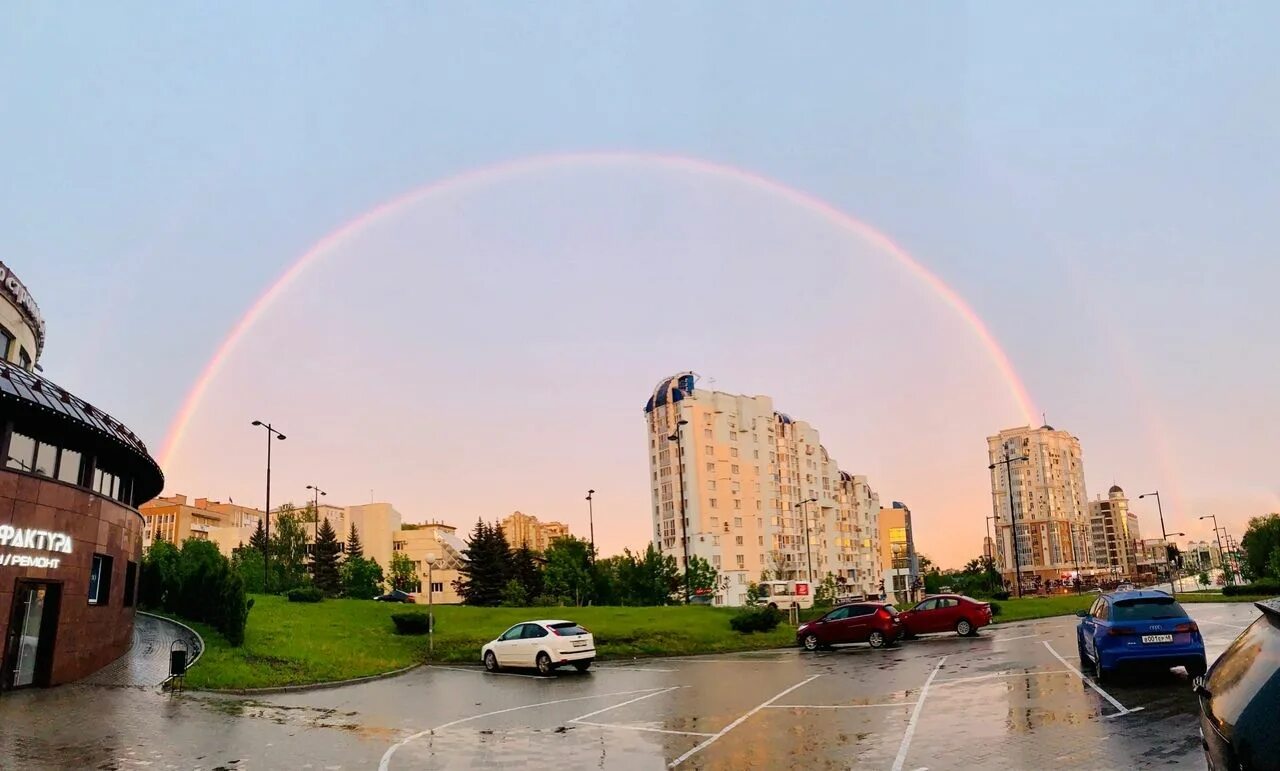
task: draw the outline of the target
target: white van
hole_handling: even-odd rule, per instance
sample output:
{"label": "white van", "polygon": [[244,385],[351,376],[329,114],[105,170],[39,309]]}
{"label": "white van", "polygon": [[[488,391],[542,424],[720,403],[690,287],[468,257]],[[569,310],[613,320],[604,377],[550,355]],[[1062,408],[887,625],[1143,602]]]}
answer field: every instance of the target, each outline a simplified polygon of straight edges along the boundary
{"label": "white van", "polygon": [[760,597],[759,604],[773,607],[783,610],[787,610],[794,606],[802,609],[813,608],[814,600],[811,583],[807,581],[797,581],[775,580],[759,582],[758,587]]}

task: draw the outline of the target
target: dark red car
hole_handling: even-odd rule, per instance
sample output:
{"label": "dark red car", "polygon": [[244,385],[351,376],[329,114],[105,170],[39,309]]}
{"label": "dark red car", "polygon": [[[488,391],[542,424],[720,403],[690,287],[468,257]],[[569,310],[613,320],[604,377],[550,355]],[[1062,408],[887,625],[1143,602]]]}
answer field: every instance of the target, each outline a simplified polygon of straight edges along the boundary
{"label": "dark red car", "polygon": [[931,596],[923,600],[914,607],[899,613],[907,636],[953,631],[962,636],[976,635],[979,629],[990,624],[992,619],[991,605],[963,595],[944,594]]}
{"label": "dark red car", "polygon": [[835,608],[820,618],[800,625],[797,630],[797,643],[806,649],[812,651],[840,644],[867,642],[872,648],[881,648],[894,642],[904,635],[898,611],[890,604],[882,602],[862,602],[845,605]]}

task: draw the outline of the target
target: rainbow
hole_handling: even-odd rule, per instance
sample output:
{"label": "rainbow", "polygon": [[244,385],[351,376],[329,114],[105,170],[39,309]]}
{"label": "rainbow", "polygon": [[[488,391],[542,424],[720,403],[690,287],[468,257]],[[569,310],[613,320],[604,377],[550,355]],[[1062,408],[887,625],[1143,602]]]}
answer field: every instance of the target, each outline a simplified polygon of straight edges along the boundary
{"label": "rainbow", "polygon": [[285,270],[251,305],[245,314],[234,324],[194,383],[172,421],[158,456],[163,469],[181,443],[208,389],[238,345],[272,305],[309,268],[374,223],[421,202],[511,178],[554,168],[579,165],[639,165],[707,175],[768,192],[814,213],[884,250],[909,272],[933,290],[972,329],[1009,388],[1010,393],[1027,424],[1034,425],[1036,410],[1026,389],[1009,358],[982,319],[958,293],[886,235],[815,196],[752,172],[700,159],[681,156],[628,151],[596,151],[535,156],[466,171],[419,187],[378,205],[320,239]]}

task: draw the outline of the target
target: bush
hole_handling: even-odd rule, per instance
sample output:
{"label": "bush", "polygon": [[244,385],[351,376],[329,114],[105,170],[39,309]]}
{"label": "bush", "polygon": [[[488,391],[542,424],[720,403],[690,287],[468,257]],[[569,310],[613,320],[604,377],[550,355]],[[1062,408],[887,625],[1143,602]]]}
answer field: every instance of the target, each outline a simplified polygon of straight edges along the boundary
{"label": "bush", "polygon": [[[1002,609],[999,603],[994,601],[987,603],[990,605],[992,616],[995,617],[1001,615]],[[1007,598],[1007,592],[1006,595]]]}
{"label": "bush", "polygon": [[1005,601],[1009,600],[1011,595],[1008,591],[998,591],[991,594],[992,598],[999,601]]}
{"label": "bush", "polygon": [[180,550],[165,541],[157,540],[143,557],[140,601],[143,606],[161,610],[188,619],[209,624],[219,631],[233,647],[243,643],[249,609],[243,580],[213,543],[192,538],[184,542]]}
{"label": "bush", "polygon": [[742,610],[730,619],[730,625],[732,629],[744,634],[756,632],[768,632],[776,628],[783,620],[783,613],[774,607],[764,607],[762,608],[750,608]]}
{"label": "bush", "polygon": [[293,588],[286,593],[286,597],[289,602],[308,603],[316,603],[321,602],[324,598],[324,594],[319,588],[312,586]]}
{"label": "bush", "polygon": [[1249,584],[1224,586],[1222,592],[1224,596],[1259,596],[1280,595],[1280,580],[1270,579],[1262,579]]}
{"label": "bush", "polygon": [[418,611],[392,614],[391,618],[396,628],[396,633],[402,635],[420,635],[429,633],[429,618],[426,613]]}
{"label": "bush", "polygon": [[543,594],[533,598],[532,607],[557,607],[565,604],[561,597]]}

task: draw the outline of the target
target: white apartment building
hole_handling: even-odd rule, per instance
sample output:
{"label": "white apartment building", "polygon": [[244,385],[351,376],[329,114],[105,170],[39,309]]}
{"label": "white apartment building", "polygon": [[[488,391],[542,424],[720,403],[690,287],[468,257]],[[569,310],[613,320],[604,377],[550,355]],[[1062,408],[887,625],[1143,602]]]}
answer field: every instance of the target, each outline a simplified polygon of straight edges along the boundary
{"label": "white apartment building", "polygon": [[[1029,426],[1006,429],[988,439],[993,511],[995,518],[996,560],[1005,580],[1012,585],[1016,565],[1013,550],[1013,532],[1016,517],[1018,550],[1024,587],[1032,587],[1037,577],[1042,581],[1069,579],[1078,566],[1082,572],[1094,567],[1091,520],[1089,516],[1080,441],[1068,432],[1045,425],[1034,429]],[[1008,465],[1008,473],[1002,462],[1007,452],[1010,458],[1027,458]],[[1008,483],[1011,479],[1013,492],[1012,511]]]}
{"label": "white apartment building", "polygon": [[696,389],[696,374],[685,372],[663,380],[654,390],[646,406],[655,546],[683,566],[690,555],[705,558],[720,571],[722,579],[715,604],[744,605],[748,584],[766,577],[794,580],[810,578],[817,584],[830,573],[852,593],[874,593],[878,582],[878,530],[879,500],[864,478],[843,473],[821,444],[816,428],[774,410],[771,398]]}
{"label": "white apartment building", "polygon": [[1137,516],[1129,507],[1129,500],[1120,485],[1113,485],[1109,490],[1107,499],[1101,499],[1089,502],[1093,551],[1097,569],[1103,574],[1113,578],[1136,577],[1138,569],[1138,544],[1142,541]]}

